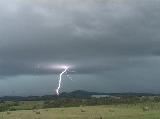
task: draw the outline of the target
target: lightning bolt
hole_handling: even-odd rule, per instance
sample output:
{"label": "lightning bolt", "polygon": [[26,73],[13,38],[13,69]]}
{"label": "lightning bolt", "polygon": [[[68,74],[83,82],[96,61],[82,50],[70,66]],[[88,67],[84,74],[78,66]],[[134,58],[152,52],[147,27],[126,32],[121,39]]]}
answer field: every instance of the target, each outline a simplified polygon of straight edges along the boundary
{"label": "lightning bolt", "polygon": [[59,81],[58,86],[56,90],[57,95],[59,95],[59,89],[61,88],[62,76],[66,71],[67,73],[67,71],[69,67],[65,66],[64,69],[65,70],[61,72],[59,76]]}

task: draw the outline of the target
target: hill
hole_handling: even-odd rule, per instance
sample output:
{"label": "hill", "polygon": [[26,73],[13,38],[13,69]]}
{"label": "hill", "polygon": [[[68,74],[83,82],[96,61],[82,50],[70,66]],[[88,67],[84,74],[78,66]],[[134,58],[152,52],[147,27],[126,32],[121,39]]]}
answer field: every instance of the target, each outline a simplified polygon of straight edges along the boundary
{"label": "hill", "polygon": [[94,92],[90,92],[82,90],[75,90],[77,91],[69,92],[70,93],[64,92],[59,95],[60,96],[55,95],[51,95],[37,96],[30,96],[26,97],[20,96],[8,96],[0,97],[0,100],[5,101],[30,101],[45,100],[53,99],[58,98],[89,98],[93,95],[101,95],[116,96],[159,96],[159,94],[145,93],[104,93]]}

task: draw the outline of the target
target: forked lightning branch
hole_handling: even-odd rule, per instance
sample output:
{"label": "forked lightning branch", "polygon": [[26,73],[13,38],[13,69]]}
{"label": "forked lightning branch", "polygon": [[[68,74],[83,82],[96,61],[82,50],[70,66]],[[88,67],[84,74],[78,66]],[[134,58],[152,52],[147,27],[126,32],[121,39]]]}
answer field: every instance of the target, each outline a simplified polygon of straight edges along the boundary
{"label": "forked lightning branch", "polygon": [[56,90],[57,95],[59,95],[59,89],[61,88],[62,78],[63,74],[66,73],[69,68],[68,66],[64,66],[63,69],[64,67],[64,71],[61,72],[59,76],[59,80],[57,89]]}

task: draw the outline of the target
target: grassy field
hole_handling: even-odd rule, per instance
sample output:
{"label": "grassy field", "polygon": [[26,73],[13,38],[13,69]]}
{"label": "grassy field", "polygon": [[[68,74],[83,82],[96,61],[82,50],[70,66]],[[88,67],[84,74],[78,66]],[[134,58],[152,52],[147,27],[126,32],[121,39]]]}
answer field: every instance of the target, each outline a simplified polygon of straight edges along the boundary
{"label": "grassy field", "polygon": [[42,109],[36,110],[24,110],[5,112],[1,112],[0,115],[0,119],[160,119],[160,115],[159,104],[154,104],[156,105],[152,105],[153,107],[150,105],[149,110],[145,111],[142,109],[144,105],[116,105],[98,106],[93,106],[79,107],[61,108]]}

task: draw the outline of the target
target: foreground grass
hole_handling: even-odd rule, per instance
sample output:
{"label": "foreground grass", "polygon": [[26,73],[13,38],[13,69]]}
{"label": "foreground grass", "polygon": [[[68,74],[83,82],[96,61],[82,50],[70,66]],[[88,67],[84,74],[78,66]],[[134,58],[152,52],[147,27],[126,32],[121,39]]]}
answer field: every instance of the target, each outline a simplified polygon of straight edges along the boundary
{"label": "foreground grass", "polygon": [[62,108],[41,109],[39,110],[33,111],[35,110],[23,110],[19,111],[3,112],[0,113],[0,119],[160,119],[160,111],[157,107],[157,109],[151,109],[148,111],[144,112],[141,107],[141,105],[116,105],[112,106],[92,106],[80,107]]}

